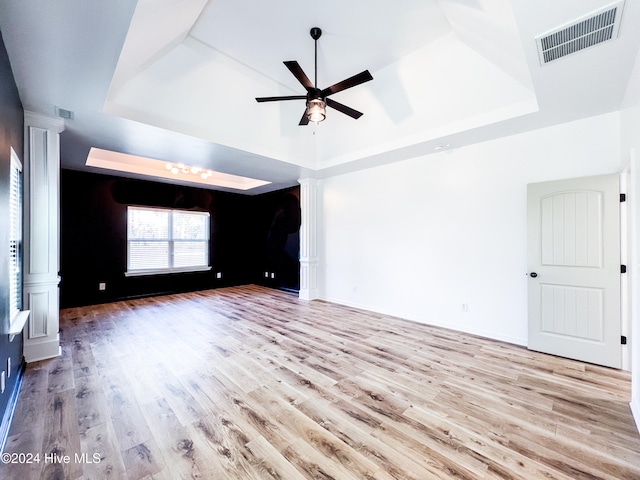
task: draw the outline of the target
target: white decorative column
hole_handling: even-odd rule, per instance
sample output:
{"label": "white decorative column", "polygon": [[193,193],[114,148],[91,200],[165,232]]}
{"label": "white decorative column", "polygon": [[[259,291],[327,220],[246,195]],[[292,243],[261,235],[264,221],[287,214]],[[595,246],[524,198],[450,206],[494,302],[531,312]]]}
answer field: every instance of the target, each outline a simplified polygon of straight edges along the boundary
{"label": "white decorative column", "polygon": [[311,300],[319,298],[317,280],[318,268],[317,245],[317,180],[313,179],[300,179],[299,182],[301,187],[300,192],[301,215],[300,242],[300,285],[299,298],[306,300]]}
{"label": "white decorative column", "polygon": [[23,309],[31,311],[24,337],[24,355],[27,362],[32,362],[60,355],[61,351],[59,335],[59,183],[60,158],[59,135],[65,126],[61,119],[25,112],[24,118],[25,138],[24,171],[23,175],[24,193],[24,206]]}

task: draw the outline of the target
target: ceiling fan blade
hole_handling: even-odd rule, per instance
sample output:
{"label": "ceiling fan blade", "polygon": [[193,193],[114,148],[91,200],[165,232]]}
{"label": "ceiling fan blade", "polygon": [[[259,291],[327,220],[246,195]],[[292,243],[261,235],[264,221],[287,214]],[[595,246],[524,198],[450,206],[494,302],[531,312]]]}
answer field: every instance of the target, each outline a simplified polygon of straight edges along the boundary
{"label": "ceiling fan blade", "polygon": [[265,102],[281,101],[288,100],[296,100],[305,99],[308,97],[305,95],[299,95],[295,96],[289,96],[267,97],[262,97],[256,98],[256,101],[260,103]]}
{"label": "ceiling fan blade", "polygon": [[304,72],[300,66],[297,61],[287,61],[283,62],[300,83],[308,90],[315,88],[311,81]]}
{"label": "ceiling fan blade", "polygon": [[349,107],[333,100],[329,98],[325,99],[327,106],[331,107],[355,119],[360,118],[363,114],[363,113]]}
{"label": "ceiling fan blade", "polygon": [[366,82],[372,80],[373,78],[369,71],[366,70],[349,78],[333,85],[321,91],[320,96],[324,97],[361,84]]}
{"label": "ceiling fan blade", "polygon": [[299,126],[303,126],[308,125],[309,121],[309,119],[307,115],[307,111],[305,107],[305,110],[301,119],[299,123]]}

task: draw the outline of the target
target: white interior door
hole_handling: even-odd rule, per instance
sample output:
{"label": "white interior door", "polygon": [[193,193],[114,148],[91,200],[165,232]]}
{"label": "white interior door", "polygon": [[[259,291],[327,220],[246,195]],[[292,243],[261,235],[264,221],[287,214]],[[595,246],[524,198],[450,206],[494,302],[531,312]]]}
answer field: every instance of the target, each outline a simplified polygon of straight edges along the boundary
{"label": "white interior door", "polygon": [[621,369],[620,214],[619,175],[607,175],[533,184],[528,185],[528,285],[529,317],[528,347],[533,350]]}

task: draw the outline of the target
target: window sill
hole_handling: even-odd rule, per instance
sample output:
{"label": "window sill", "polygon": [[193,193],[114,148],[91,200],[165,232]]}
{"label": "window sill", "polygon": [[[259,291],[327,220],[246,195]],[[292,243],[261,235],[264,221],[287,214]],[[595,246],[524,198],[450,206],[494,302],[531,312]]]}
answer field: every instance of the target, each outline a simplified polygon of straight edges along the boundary
{"label": "window sill", "polygon": [[16,335],[18,335],[22,332],[30,314],[30,310],[25,310],[19,312],[11,319],[9,331],[9,341],[12,342]]}
{"label": "window sill", "polygon": [[206,271],[210,271],[212,267],[210,266],[203,266],[201,267],[191,267],[176,269],[159,269],[149,270],[129,271],[125,272],[125,277],[145,276],[158,275],[162,275],[180,273],[201,272]]}

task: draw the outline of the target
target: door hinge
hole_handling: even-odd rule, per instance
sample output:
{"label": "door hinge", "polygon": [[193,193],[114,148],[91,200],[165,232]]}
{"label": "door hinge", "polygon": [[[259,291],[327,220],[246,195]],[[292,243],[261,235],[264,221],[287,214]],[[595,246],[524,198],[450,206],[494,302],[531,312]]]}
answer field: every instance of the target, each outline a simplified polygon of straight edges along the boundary
{"label": "door hinge", "polygon": [[620,202],[626,202],[626,195],[625,193],[621,193],[620,196]]}
{"label": "door hinge", "polygon": [[621,336],[621,343],[622,345],[626,345],[627,343],[627,337],[625,336]]}
{"label": "door hinge", "polygon": [[620,271],[622,274],[627,273],[627,266],[625,265],[621,265],[620,267]]}

